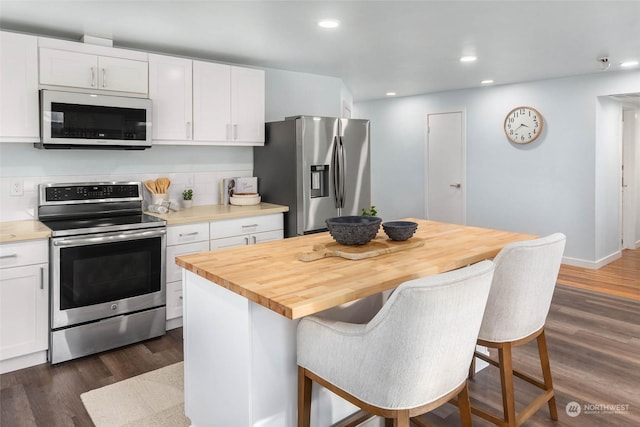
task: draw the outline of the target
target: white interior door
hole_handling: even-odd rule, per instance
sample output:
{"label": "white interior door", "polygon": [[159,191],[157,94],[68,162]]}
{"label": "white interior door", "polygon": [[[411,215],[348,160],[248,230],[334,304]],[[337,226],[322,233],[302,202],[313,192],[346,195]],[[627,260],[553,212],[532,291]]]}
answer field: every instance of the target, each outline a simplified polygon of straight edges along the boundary
{"label": "white interior door", "polygon": [[460,224],[466,224],[465,193],[465,157],[464,116],[462,111],[428,114],[427,116],[426,183],[425,187],[427,191],[425,212],[429,220]]}

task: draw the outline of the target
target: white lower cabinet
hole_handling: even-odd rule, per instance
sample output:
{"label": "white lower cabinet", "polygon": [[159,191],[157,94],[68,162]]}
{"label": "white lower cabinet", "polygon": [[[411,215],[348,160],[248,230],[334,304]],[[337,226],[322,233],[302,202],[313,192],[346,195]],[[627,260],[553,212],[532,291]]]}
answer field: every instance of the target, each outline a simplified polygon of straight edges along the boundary
{"label": "white lower cabinet", "polygon": [[49,321],[48,316],[49,287],[48,272],[48,244],[46,240],[4,244],[0,245],[0,374],[45,362],[48,345]]}
{"label": "white lower cabinet", "polygon": [[203,252],[214,250],[255,244],[263,242],[283,239],[283,214],[278,213],[268,215],[219,220],[209,222],[167,226],[166,273],[166,307],[167,329],[171,329],[182,326],[183,298],[182,269],[176,265],[175,260],[177,256]]}
{"label": "white lower cabinet", "polygon": [[[177,256],[209,251],[208,237],[209,233],[209,224],[205,222],[192,224],[169,226],[167,230],[166,271],[166,318],[168,321],[182,317],[182,269],[175,264],[175,257]],[[180,322],[174,323],[168,328],[181,326]]]}
{"label": "white lower cabinet", "polygon": [[210,224],[210,248],[211,250],[243,246],[257,243],[282,239],[284,237],[283,230],[283,215],[281,213],[254,217],[237,218],[228,220],[212,221]]}

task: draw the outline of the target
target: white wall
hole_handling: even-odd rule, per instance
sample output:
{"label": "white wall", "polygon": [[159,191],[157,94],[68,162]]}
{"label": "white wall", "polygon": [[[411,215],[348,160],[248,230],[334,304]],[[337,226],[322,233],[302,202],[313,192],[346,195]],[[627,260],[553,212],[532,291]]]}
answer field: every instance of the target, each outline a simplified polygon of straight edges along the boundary
{"label": "white wall", "polygon": [[[612,159],[619,155],[619,144],[611,144],[609,136],[597,132],[597,119],[607,112],[599,107],[598,96],[640,91],[640,71],[606,73],[509,85],[446,92],[409,97],[357,103],[353,107],[357,116],[372,119],[372,199],[384,220],[409,216],[424,217],[424,166],[425,122],[427,113],[465,109],[467,120],[467,224],[544,235],[559,231],[569,236],[565,253],[569,260],[590,265],[616,251],[611,230],[619,228],[619,202],[611,205],[619,191],[619,182],[613,183]],[[543,133],[535,142],[524,145],[510,144],[503,133],[502,126],[506,112],[519,105],[533,106],[540,111],[545,121]]]}
{"label": "white wall", "polygon": [[[194,205],[217,203],[218,198],[218,182],[222,177],[237,176],[251,176],[253,172],[253,147],[207,147],[189,146],[185,147],[158,145],[143,151],[39,150],[34,148],[32,144],[4,143],[0,145],[0,222],[32,218],[36,200],[37,184],[44,182],[70,182],[112,180],[142,180],[168,176],[173,184],[169,194],[171,198],[179,199],[181,191],[187,186],[194,187]],[[340,116],[342,99],[352,97],[340,79],[304,73],[265,69],[265,115],[267,121],[282,120],[286,116],[304,114],[326,116]],[[9,195],[9,186],[14,179],[24,183],[24,196],[16,197]]]}

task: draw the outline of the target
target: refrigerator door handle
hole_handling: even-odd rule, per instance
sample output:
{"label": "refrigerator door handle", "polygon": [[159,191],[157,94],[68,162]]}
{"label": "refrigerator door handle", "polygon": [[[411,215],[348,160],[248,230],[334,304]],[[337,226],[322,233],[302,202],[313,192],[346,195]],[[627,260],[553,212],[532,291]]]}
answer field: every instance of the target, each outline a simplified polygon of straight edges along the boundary
{"label": "refrigerator door handle", "polygon": [[340,172],[340,164],[339,141],[338,137],[334,137],[334,142],[333,147],[331,168],[333,169],[333,183],[334,197],[335,207],[338,208],[340,207],[339,198]]}
{"label": "refrigerator door handle", "polygon": [[343,138],[339,136],[340,154],[340,161],[339,159],[340,165],[339,169],[340,177],[339,176],[340,184],[340,194],[339,198],[340,204],[339,208],[344,208],[345,196],[345,153],[344,149]]}

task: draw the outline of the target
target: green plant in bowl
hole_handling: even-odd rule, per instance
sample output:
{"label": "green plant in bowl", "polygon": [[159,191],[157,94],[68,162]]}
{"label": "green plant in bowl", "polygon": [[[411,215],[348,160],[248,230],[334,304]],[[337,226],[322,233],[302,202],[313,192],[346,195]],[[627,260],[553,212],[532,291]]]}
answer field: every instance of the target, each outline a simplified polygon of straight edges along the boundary
{"label": "green plant in bowl", "polygon": [[377,211],[375,206],[373,205],[369,208],[362,208],[362,216],[371,216],[376,217],[377,215]]}

